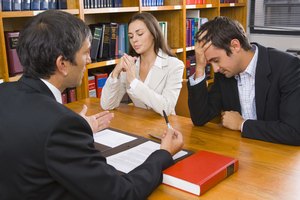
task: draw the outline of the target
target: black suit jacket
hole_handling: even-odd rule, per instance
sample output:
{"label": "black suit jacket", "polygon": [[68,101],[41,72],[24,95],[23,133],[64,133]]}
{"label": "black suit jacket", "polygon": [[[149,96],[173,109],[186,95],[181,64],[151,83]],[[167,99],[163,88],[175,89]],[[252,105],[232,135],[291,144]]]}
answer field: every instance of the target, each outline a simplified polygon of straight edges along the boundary
{"label": "black suit jacket", "polygon": [[[255,43],[258,48],[258,57],[255,80],[255,99],[257,116],[257,120],[246,120],[243,126],[242,136],[249,138],[279,143],[294,145],[300,145],[300,62],[299,58],[272,48],[267,48]],[[188,85],[189,95],[188,100],[191,117],[194,125],[203,125],[213,118],[220,114],[221,111],[237,111],[241,114],[241,110],[236,78],[227,78],[222,74],[216,72],[214,82],[209,92],[206,86],[206,80],[194,86]]]}
{"label": "black suit jacket", "polygon": [[162,181],[162,170],[174,163],[171,156],[166,150],[159,150],[153,153],[142,165],[126,175],[120,175],[116,169],[106,163],[106,159],[95,148],[91,129],[86,121],[80,116],[57,102],[51,92],[42,81],[24,77],[17,82],[0,84],[0,117],[1,121],[0,130],[0,200],[25,199],[87,199],[145,199]]}

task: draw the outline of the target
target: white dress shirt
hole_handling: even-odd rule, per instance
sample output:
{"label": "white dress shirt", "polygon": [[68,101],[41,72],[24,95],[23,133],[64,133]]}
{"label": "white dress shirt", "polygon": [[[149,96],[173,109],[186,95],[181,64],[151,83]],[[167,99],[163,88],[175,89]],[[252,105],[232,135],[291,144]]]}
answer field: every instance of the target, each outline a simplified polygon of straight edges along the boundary
{"label": "white dress shirt", "polygon": [[46,80],[44,79],[40,79],[43,81],[53,94],[57,102],[61,103],[62,105],[62,99],[61,92],[53,85]]}

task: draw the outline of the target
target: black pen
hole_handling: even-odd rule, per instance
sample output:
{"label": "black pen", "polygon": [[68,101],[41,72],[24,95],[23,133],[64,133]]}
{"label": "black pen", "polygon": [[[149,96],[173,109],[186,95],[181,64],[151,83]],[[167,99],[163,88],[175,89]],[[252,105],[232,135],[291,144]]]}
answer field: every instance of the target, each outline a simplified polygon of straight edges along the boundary
{"label": "black pen", "polygon": [[166,123],[169,129],[170,128],[171,130],[172,127],[169,122],[168,118],[164,110],[163,111],[163,115],[165,119]]}

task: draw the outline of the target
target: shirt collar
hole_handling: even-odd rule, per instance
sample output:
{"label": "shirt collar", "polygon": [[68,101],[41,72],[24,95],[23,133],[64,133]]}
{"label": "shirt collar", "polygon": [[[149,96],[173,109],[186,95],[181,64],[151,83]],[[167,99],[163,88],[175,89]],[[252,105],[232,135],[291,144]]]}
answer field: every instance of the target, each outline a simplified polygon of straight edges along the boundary
{"label": "shirt collar", "polygon": [[158,56],[157,56],[155,61],[154,64],[155,67],[162,68],[163,66],[163,59],[165,59],[165,54],[161,51],[163,50],[159,49],[158,54]]}
{"label": "shirt collar", "polygon": [[[154,67],[157,67],[161,69],[165,66],[167,66],[167,57],[168,55],[164,53],[160,48],[159,50],[154,63],[152,68],[151,69]],[[137,63],[136,67],[139,68],[140,64],[140,58],[139,56],[136,62]]]}
{"label": "shirt collar", "polygon": [[241,75],[246,74],[246,73],[252,76],[253,77],[255,77],[256,68],[257,64],[258,54],[258,49],[256,45],[252,45],[252,49],[253,48],[255,52],[253,57],[247,67],[245,71],[239,74]]}
{"label": "shirt collar", "polygon": [[41,79],[41,81],[43,81],[53,94],[57,102],[61,103],[62,105],[62,98],[61,93],[56,87],[46,80],[45,79]]}

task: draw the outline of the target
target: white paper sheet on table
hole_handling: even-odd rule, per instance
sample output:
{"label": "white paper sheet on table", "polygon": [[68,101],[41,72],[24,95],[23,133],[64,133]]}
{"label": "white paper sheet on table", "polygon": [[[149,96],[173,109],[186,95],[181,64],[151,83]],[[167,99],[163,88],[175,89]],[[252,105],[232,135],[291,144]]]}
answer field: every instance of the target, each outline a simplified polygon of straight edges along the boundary
{"label": "white paper sheet on table", "polygon": [[134,140],[138,138],[128,135],[124,134],[120,132],[115,131],[110,129],[105,129],[101,131],[94,134],[94,141],[97,143],[99,143],[110,147],[113,148],[123,144]]}
{"label": "white paper sheet on table", "polygon": [[[115,154],[111,156],[107,157],[107,163],[113,166],[118,170],[122,172],[127,173],[131,171],[135,168],[140,165],[148,158],[150,154],[159,149],[160,149],[160,144],[157,143],[152,141],[148,141],[146,142],[141,144],[135,147],[129,149],[125,151]],[[181,151],[174,155],[172,159],[176,159],[181,157],[187,154],[188,152],[181,150]]]}

